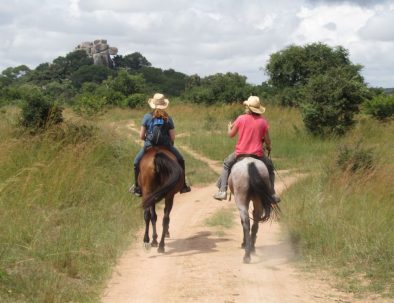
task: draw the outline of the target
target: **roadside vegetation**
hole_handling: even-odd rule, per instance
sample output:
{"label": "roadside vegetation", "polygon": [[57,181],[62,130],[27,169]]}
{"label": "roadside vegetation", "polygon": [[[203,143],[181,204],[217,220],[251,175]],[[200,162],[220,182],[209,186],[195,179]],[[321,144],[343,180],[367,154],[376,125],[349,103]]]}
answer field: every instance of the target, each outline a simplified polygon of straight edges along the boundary
{"label": "roadside vegetation", "polygon": [[[287,226],[295,246],[300,252],[302,264],[326,269],[340,277],[337,287],[358,294],[376,293],[394,298],[394,232],[394,192],[393,95],[381,88],[368,88],[360,74],[361,66],[350,63],[348,51],[341,47],[331,48],[319,42],[304,46],[291,46],[272,55],[265,68],[270,80],[260,85],[249,85],[244,77],[235,73],[218,74],[202,77],[152,67],[148,60],[139,53],[115,57],[116,68],[97,67],[83,52],[73,52],[31,70],[24,65],[7,68],[0,77],[0,217],[0,302],[97,302],[114,262],[130,243],[142,221],[141,201],[127,193],[132,177],[132,159],[141,146],[136,142],[137,134],[126,126],[132,121],[138,129],[143,114],[149,110],[145,100],[158,90],[171,98],[169,113],[174,119],[177,133],[176,146],[185,146],[208,158],[221,162],[234,148],[235,140],[226,137],[227,124],[243,112],[242,100],[253,94],[260,96],[267,109],[264,115],[268,120],[273,143],[272,156],[277,169],[306,173],[307,177],[287,190],[282,199],[283,221]],[[188,182],[194,187],[215,183],[217,176],[207,165],[184,152]],[[218,213],[207,224],[225,228],[230,222],[221,222],[226,213]]]}

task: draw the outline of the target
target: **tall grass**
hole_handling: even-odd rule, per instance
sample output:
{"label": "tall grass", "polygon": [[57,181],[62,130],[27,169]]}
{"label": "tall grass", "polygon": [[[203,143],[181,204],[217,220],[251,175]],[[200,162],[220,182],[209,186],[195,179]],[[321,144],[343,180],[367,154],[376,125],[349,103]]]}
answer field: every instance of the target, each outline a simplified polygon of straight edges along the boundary
{"label": "tall grass", "polygon": [[357,293],[378,292],[388,296],[394,296],[394,257],[393,253],[394,243],[394,204],[394,178],[393,171],[394,167],[393,144],[394,123],[387,123],[383,124],[360,116],[360,120],[355,129],[338,143],[357,147],[361,139],[363,143],[358,148],[371,149],[373,157],[373,168],[369,167],[355,171],[349,170],[343,170],[335,163],[339,155],[338,151],[333,150],[330,157],[322,157],[317,172],[293,187],[285,193],[284,202],[291,201],[282,205],[283,211],[293,239],[297,245],[312,265],[326,266],[343,278],[337,286],[343,289]]}
{"label": "tall grass", "polygon": [[100,132],[94,127],[83,125],[65,125],[61,128],[52,129],[49,133],[33,137],[28,134],[18,132],[5,118],[9,112],[4,112],[0,118],[0,205],[0,302],[97,302],[100,294],[100,288],[109,274],[114,262],[126,245],[130,243],[132,234],[141,221],[139,202],[126,193],[130,181],[129,146],[112,134]]}
{"label": "tall grass", "polygon": [[[131,241],[142,219],[139,199],[128,195],[127,189],[132,179],[132,161],[140,146],[127,137],[128,128],[116,129],[110,125],[125,125],[132,120],[138,128],[144,113],[150,110],[146,108],[131,110],[112,109],[88,122],[67,111],[68,123],[45,134],[33,137],[19,131],[16,126],[17,112],[14,108],[1,108],[0,116],[0,302],[96,302],[115,260]],[[340,285],[348,290],[358,292],[376,291],[393,297],[394,260],[393,256],[394,238],[392,231],[394,219],[393,140],[394,122],[381,124],[362,116],[354,129],[345,138],[326,140],[311,137],[305,132],[298,110],[267,105],[266,116],[271,126],[270,132],[273,143],[272,157],[277,168],[297,169],[308,172],[310,176],[290,188],[283,196],[281,204],[284,222],[288,227],[295,244],[305,256],[304,261],[314,265],[324,265],[342,277]],[[243,112],[242,105],[221,105],[207,107],[183,103],[170,104],[168,111],[174,119],[177,133],[176,146],[185,145],[206,157],[221,161],[234,150],[235,140],[226,137],[227,123]],[[337,163],[341,145],[356,146],[361,141],[361,148],[372,149],[374,167],[354,172],[341,170]],[[188,182],[195,186],[214,182],[217,176],[202,162],[184,152]],[[212,219],[215,225],[222,221],[220,217]]]}

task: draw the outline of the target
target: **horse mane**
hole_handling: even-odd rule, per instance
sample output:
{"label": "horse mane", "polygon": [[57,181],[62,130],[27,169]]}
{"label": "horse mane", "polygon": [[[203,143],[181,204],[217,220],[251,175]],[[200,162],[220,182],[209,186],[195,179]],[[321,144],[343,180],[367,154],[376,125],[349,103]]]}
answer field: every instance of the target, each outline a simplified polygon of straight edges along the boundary
{"label": "horse mane", "polygon": [[175,161],[162,152],[159,152],[155,154],[154,162],[155,166],[155,176],[156,180],[159,185],[154,192],[144,199],[142,204],[144,209],[146,209],[150,207],[164,198],[177,184],[182,178],[183,171],[180,165]]}
{"label": "horse mane", "polygon": [[250,184],[249,191],[249,195],[254,195],[260,198],[261,204],[264,211],[264,215],[261,219],[262,222],[269,220],[271,216],[271,212],[273,208],[275,201],[270,194],[271,190],[265,181],[259,173],[255,163],[251,162],[248,165],[248,172],[250,177],[249,180]]}

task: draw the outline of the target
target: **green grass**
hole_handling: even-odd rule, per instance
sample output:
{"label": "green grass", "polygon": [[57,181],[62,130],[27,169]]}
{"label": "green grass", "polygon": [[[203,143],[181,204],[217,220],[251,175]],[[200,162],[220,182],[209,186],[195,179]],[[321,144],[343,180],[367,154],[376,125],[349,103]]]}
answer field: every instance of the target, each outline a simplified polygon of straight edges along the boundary
{"label": "green grass", "polygon": [[234,220],[234,213],[233,209],[226,208],[217,211],[210,217],[205,220],[206,225],[211,227],[215,227],[219,229],[219,231],[223,231],[224,229],[228,229],[233,227],[235,223]]}
{"label": "green grass", "polygon": [[394,197],[394,160],[393,155],[394,145],[391,137],[394,132],[394,123],[383,124],[360,117],[364,119],[344,138],[337,143],[356,146],[360,139],[365,139],[360,148],[372,149],[374,168],[355,172],[341,170],[335,163],[339,153],[333,150],[330,157],[322,156],[315,174],[293,186],[285,193],[282,208],[285,218],[295,244],[302,250],[306,260],[310,260],[312,265],[328,267],[341,278],[337,286],[344,290],[362,294],[367,292],[380,293],[386,296],[394,297],[394,258],[393,254],[394,240],[394,209],[393,205]]}
{"label": "green grass", "polygon": [[0,124],[0,133],[9,135],[1,136],[0,149],[0,237],[0,302],[97,302],[104,284],[116,259],[132,239],[131,235],[140,224],[142,216],[139,201],[127,194],[127,188],[130,182],[130,148],[120,139],[99,131],[94,127],[79,125],[71,125],[55,129],[44,135],[34,137],[17,131],[6,120],[7,113],[3,113]]}
{"label": "green grass", "polygon": [[[18,109],[3,106],[0,112],[0,222],[0,302],[97,302],[115,261],[131,241],[142,220],[140,200],[128,194],[127,189],[133,179],[132,160],[140,147],[127,136],[129,130],[120,127],[132,120],[138,127],[144,113],[150,111],[148,107],[136,110],[114,109],[87,121],[66,110],[66,116],[68,123],[47,133],[34,137],[20,131],[17,125]],[[309,176],[293,186],[283,195],[281,204],[283,221],[288,227],[295,246],[302,252],[304,263],[328,269],[339,277],[338,287],[361,295],[372,291],[394,298],[394,262],[393,249],[394,195],[393,122],[381,123],[361,115],[354,129],[343,138],[327,140],[311,137],[305,132],[298,110],[267,105],[266,116],[271,126],[270,132],[273,143],[272,156],[277,169],[293,169],[308,172]],[[206,157],[221,161],[234,149],[235,140],[226,136],[227,123],[243,111],[241,105],[199,106],[180,102],[170,104],[168,111],[174,119],[177,133],[176,146],[185,145]],[[341,145],[356,146],[361,141],[361,147],[372,150],[374,169],[353,173],[341,170],[336,164]],[[185,158],[187,179],[192,186],[215,183],[217,175],[205,164],[182,151]],[[208,219],[206,223],[221,232],[234,225],[232,210],[223,209]]]}

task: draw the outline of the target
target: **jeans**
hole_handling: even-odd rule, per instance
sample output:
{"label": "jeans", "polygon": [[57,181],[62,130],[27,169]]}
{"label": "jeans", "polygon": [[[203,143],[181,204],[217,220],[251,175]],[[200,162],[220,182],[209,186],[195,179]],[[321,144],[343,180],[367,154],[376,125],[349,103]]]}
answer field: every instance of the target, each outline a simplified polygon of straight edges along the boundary
{"label": "jeans", "polygon": [[[144,147],[140,149],[140,150],[135,157],[134,162],[134,169],[138,169],[139,168],[139,164],[145,152],[146,148],[151,146],[144,143]],[[172,145],[170,144],[166,144],[168,145],[164,145],[168,150],[174,154],[177,159],[179,163],[184,163],[184,161],[183,157],[179,151]],[[183,165],[184,167],[184,164]]]}
{"label": "jeans", "polygon": [[[227,191],[228,183],[228,179],[231,169],[232,166],[236,163],[237,157],[235,153],[234,152],[232,153],[226,157],[223,163],[223,169],[221,174],[217,182],[217,187],[218,187],[220,191]],[[274,168],[272,160],[265,156],[264,155],[261,159],[264,163],[266,166],[268,170],[272,188],[272,189],[275,194],[274,183],[275,179]]]}

